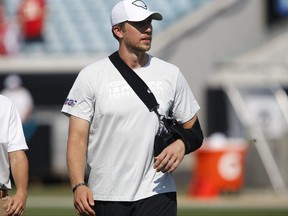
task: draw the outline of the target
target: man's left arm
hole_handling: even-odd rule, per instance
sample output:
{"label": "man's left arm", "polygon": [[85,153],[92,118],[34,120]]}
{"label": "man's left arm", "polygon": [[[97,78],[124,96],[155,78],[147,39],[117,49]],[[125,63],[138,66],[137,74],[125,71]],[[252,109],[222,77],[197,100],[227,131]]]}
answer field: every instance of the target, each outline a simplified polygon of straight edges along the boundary
{"label": "man's left arm", "polygon": [[[184,144],[183,140],[179,139],[178,139],[173,143],[166,147],[155,159],[154,168],[158,171],[169,172],[169,173],[174,171],[179,165],[182,161],[185,155],[186,154],[196,150],[197,149],[201,146],[203,140],[203,136],[201,128],[199,124],[199,128],[193,128],[196,126],[198,127],[199,122],[196,114],[193,118],[183,124],[183,128],[185,129],[187,133],[186,135],[190,141],[190,145],[188,146]],[[199,138],[198,140],[197,135],[195,135],[195,132],[199,133]],[[192,131],[195,129],[197,131]],[[202,139],[201,137],[202,134]]]}
{"label": "man's left arm", "polygon": [[12,176],[14,180],[16,188],[16,190],[15,194],[11,196],[11,198],[8,203],[7,211],[8,215],[17,215],[21,216],[24,214],[26,206],[27,195],[28,181],[28,160],[26,155],[24,151],[22,150],[18,150],[20,151],[14,151],[9,153],[9,159],[11,168]]}

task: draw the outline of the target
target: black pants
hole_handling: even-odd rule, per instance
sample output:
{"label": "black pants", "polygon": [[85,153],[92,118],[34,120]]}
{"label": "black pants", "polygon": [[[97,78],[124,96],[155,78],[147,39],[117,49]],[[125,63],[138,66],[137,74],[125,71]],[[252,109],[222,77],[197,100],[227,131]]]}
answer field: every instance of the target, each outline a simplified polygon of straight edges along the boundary
{"label": "black pants", "polygon": [[177,208],[176,193],[174,192],[172,193],[167,193],[155,195],[151,197],[137,201],[131,202],[122,202],[100,201],[95,201],[95,205],[94,210],[96,212],[96,216],[177,216]]}

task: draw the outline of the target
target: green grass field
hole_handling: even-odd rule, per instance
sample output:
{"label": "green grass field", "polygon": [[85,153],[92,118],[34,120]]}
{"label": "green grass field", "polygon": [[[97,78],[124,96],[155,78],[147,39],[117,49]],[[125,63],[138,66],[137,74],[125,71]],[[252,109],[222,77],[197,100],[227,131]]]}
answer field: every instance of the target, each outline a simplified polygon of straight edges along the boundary
{"label": "green grass field", "polygon": [[77,216],[76,211],[75,213],[74,209],[68,208],[34,208],[27,208],[26,211],[25,215],[30,216],[54,216],[52,215],[59,216]]}
{"label": "green grass field", "polygon": [[[231,209],[213,208],[205,209],[201,208],[201,209],[196,208],[186,209],[181,209],[181,207],[178,211],[178,216],[194,216],[192,215],[199,216],[287,216],[288,214],[288,208],[286,209]],[[76,211],[75,213],[74,209],[68,208],[54,208],[56,209],[50,208],[28,208],[26,211],[26,215],[29,216],[53,216],[51,215],[60,216],[77,216]]]}
{"label": "green grass field", "polygon": [[[36,185],[30,186],[29,191],[29,196],[25,215],[28,216],[77,216],[77,215],[73,207],[72,198],[72,193],[70,188],[68,184],[64,184],[60,185]],[[227,208],[222,207],[202,206],[198,207],[194,204],[193,207],[183,207],[179,204],[178,212],[178,216],[245,216],[288,216],[288,202],[287,207],[283,207],[279,208],[273,207],[263,206],[263,208],[259,207],[239,207],[227,206]],[[10,193],[13,194],[14,190]]]}

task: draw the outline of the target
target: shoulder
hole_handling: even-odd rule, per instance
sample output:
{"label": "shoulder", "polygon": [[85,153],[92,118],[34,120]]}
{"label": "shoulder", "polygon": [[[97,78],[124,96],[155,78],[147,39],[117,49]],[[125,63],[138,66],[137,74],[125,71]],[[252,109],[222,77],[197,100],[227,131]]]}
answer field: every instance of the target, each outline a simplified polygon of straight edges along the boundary
{"label": "shoulder", "polygon": [[107,56],[106,58],[99,60],[90,64],[89,64],[82,69],[79,74],[81,75],[83,74],[87,75],[88,74],[98,75],[96,74],[99,73],[107,68],[112,66],[112,64]]}
{"label": "shoulder", "polygon": [[178,77],[181,76],[181,72],[178,66],[175,65],[161,59],[153,56],[150,56],[150,63],[147,68],[150,68],[150,70],[154,71],[153,75],[154,74],[155,76],[155,71],[157,72],[157,75],[161,76],[159,77],[164,77],[168,79],[176,81],[177,79],[178,81]]}
{"label": "shoulder", "polygon": [[0,104],[5,104],[7,107],[7,105],[10,106],[12,105],[12,102],[7,96],[0,94]]}
{"label": "shoulder", "polygon": [[104,58],[89,64],[82,69],[85,70],[98,69],[100,66],[100,68],[104,67],[108,65],[112,65],[112,64],[108,57]]}
{"label": "shoulder", "polygon": [[0,112],[1,118],[4,117],[5,117],[9,116],[13,107],[13,103],[12,102],[8,97],[1,94],[0,95]]}
{"label": "shoulder", "polygon": [[79,73],[75,81],[76,85],[76,86],[87,89],[93,91],[101,86],[101,84],[106,81],[105,80],[109,79],[111,74],[114,73],[115,68],[113,64],[111,62],[108,57],[105,58],[100,60],[93,63],[89,64],[82,69]]}
{"label": "shoulder", "polygon": [[172,70],[179,71],[179,67],[173,64],[163,60],[157,57],[150,55],[150,61],[151,65],[157,65],[157,67],[161,67],[166,68]]}

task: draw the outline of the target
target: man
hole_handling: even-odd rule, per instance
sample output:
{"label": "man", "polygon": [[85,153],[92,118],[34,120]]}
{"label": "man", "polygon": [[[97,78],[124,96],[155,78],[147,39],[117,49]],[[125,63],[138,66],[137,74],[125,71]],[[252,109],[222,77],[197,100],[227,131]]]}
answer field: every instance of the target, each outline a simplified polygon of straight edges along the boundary
{"label": "man", "polygon": [[[27,198],[28,176],[28,160],[24,151],[28,149],[24,136],[20,117],[17,110],[10,100],[6,96],[0,95],[0,165],[0,216],[20,216],[24,214],[26,203]],[[11,167],[12,176],[14,180],[16,187],[16,192],[12,197],[8,196],[8,190],[11,189],[10,169]]]}
{"label": "man", "polygon": [[[130,87],[109,59],[109,57],[84,68],[79,74],[61,111],[69,116],[69,134],[67,148],[67,164],[74,195],[74,205],[79,215],[140,216],[175,216],[177,211],[176,194],[172,173],[179,165],[185,155],[185,144],[179,139],[164,149],[157,157],[153,157],[154,138],[159,128],[159,120],[154,112],[150,112]],[[124,0],[115,5],[111,13],[111,22],[113,35],[119,42],[119,48],[118,52],[122,60],[147,83],[160,105],[159,112],[166,117],[171,110],[174,117],[188,130],[197,120],[196,113],[199,107],[185,79],[177,67],[145,53],[151,48],[152,34],[152,20],[162,20],[162,14],[150,11],[144,1]],[[85,184],[85,167],[87,161],[88,185]]]}

